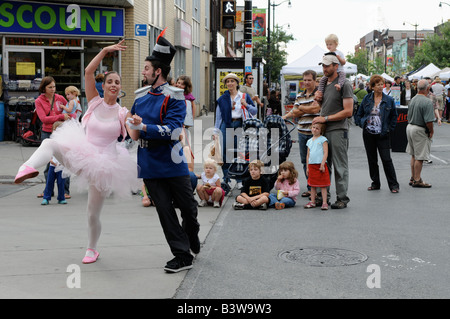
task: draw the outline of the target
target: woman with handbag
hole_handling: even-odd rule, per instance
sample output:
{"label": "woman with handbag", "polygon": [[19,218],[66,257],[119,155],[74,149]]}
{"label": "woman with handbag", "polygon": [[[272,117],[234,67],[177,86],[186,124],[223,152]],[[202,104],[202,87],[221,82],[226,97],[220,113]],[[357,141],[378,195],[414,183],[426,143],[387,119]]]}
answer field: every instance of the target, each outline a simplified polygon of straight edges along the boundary
{"label": "woman with handbag", "polygon": [[221,138],[223,161],[224,163],[222,167],[223,175],[223,179],[225,183],[229,183],[228,170],[231,163],[235,156],[235,152],[227,152],[227,138],[234,138],[234,145],[233,149],[237,149],[237,138],[234,132],[236,129],[242,127],[243,121],[252,117],[257,113],[257,109],[249,95],[239,91],[240,78],[234,73],[230,73],[222,79],[227,89],[219,98],[216,102],[216,111],[215,128],[213,138]]}
{"label": "woman with handbag", "polygon": [[[40,96],[35,101],[35,106],[36,112],[42,124],[41,131],[41,141],[49,138],[52,133],[54,123],[58,121],[63,121],[70,119],[70,115],[62,113],[63,109],[59,105],[67,105],[67,100],[62,95],[56,94],[56,83],[53,77],[47,76],[42,79],[39,89]],[[70,179],[66,179],[65,194],[65,198],[70,198],[69,191]],[[47,184],[47,179],[50,162],[49,162],[44,172],[45,179]],[[36,196],[41,199],[44,195],[44,192]]]}

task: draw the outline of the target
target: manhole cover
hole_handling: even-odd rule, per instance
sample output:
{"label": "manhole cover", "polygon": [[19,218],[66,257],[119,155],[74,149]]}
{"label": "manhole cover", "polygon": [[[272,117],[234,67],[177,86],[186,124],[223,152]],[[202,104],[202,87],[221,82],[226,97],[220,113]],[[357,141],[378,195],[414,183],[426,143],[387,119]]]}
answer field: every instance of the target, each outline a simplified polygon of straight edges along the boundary
{"label": "manhole cover", "polygon": [[354,251],[344,249],[332,248],[322,248],[313,247],[309,248],[300,248],[282,252],[279,255],[280,258],[289,262],[306,264],[310,266],[325,267],[345,266],[358,264],[366,261],[368,257],[361,253]]}

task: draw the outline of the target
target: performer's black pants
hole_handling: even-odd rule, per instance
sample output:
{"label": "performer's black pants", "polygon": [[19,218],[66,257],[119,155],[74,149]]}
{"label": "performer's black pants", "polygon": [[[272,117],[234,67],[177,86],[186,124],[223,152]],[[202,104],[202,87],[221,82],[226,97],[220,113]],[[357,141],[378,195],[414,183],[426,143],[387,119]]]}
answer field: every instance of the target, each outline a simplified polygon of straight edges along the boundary
{"label": "performer's black pants", "polygon": [[[189,175],[176,177],[153,179],[144,179],[145,184],[151,197],[155,204],[158,215],[167,241],[174,256],[179,257],[190,261],[194,258],[190,252],[190,245],[198,242],[198,234],[200,226],[197,220],[197,216],[198,212],[197,207],[198,204],[194,197]],[[181,226],[174,206],[174,202],[181,211],[182,224]]]}

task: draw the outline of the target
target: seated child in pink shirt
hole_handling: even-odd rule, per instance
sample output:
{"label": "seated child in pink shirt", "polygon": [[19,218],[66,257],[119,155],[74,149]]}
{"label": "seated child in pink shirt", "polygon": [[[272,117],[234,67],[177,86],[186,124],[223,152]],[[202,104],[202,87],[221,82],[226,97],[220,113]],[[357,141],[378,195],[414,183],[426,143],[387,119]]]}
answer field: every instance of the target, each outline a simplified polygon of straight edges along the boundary
{"label": "seated child in pink shirt", "polygon": [[281,164],[279,168],[278,177],[275,183],[276,194],[272,193],[269,196],[269,207],[274,207],[278,210],[286,208],[295,206],[298,195],[300,191],[299,183],[297,177],[298,177],[298,173],[293,163],[289,161],[286,161]]}

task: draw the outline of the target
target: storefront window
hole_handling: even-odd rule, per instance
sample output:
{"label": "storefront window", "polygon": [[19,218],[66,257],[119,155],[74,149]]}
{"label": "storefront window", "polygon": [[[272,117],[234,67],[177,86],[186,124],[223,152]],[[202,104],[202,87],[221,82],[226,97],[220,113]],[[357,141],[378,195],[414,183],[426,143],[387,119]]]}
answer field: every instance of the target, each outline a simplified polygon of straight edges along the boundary
{"label": "storefront window", "polygon": [[[117,40],[84,40],[85,54],[84,65],[84,69],[90,62],[98,53],[104,47],[117,43]],[[101,63],[97,72],[101,72],[104,73],[110,71],[115,71],[120,72],[119,63],[118,52],[112,52],[114,53],[107,54]]]}
{"label": "storefront window", "polygon": [[45,76],[51,76],[55,79],[56,85],[56,89],[59,94],[64,95],[65,88],[68,86],[75,86],[81,90],[81,51],[72,51],[56,49],[45,50]]}
{"label": "storefront window", "polygon": [[33,80],[36,78],[40,77],[42,68],[41,59],[41,52],[15,52],[9,51],[8,62],[8,72],[10,81],[23,80]]}

